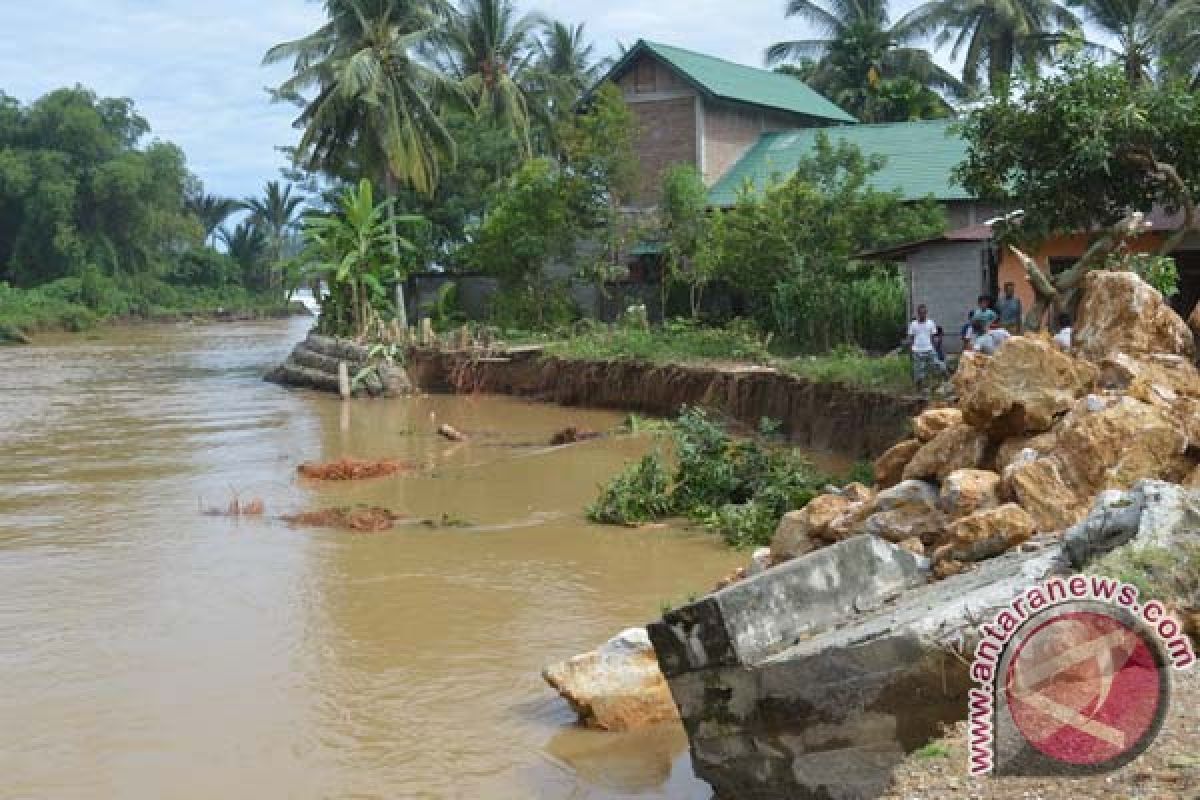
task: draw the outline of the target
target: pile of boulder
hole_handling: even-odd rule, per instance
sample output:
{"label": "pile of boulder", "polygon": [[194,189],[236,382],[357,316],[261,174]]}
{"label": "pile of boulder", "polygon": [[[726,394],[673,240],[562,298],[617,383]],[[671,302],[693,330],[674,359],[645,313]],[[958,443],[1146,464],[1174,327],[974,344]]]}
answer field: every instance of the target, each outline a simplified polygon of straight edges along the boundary
{"label": "pile of boulder", "polygon": [[912,437],[894,446],[875,462],[876,487],[854,485],[816,498],[808,507],[785,517],[771,545],[771,564],[779,564],[862,533],[878,536],[929,560],[935,576],[943,579],[1007,552],[1038,535],[1057,535],[1083,520],[1099,492],[1128,489],[1146,478],[1200,487],[1200,373],[1194,365],[1195,343],[1191,330],[1154,289],[1130,272],[1095,272],[1088,276],[1078,315],[1074,353],[1063,352],[1048,338],[1034,334],[1012,338],[995,356],[966,353],[953,380],[957,403],[926,411],[913,420]]}

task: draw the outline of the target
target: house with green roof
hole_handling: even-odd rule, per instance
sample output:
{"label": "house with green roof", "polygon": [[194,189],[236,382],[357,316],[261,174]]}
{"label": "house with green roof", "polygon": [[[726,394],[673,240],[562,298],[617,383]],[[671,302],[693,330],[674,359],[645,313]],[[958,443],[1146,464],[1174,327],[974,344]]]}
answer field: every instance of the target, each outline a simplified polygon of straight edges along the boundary
{"label": "house with green roof", "polygon": [[997,214],[995,209],[980,206],[953,178],[953,171],[966,155],[966,145],[945,120],[865,125],[796,78],[667,45],[642,39],[617,62],[606,77],[620,88],[638,122],[637,149],[641,170],[638,188],[630,206],[643,209],[655,206],[666,170],[677,163],[693,164],[704,177],[714,207],[730,207],[744,188],[760,190],[773,180],[787,178],[801,159],[814,153],[818,134],[857,145],[864,154],[882,156],[886,163],[871,181],[877,189],[902,192],[911,201],[933,196],[945,206],[951,228],[974,225]]}

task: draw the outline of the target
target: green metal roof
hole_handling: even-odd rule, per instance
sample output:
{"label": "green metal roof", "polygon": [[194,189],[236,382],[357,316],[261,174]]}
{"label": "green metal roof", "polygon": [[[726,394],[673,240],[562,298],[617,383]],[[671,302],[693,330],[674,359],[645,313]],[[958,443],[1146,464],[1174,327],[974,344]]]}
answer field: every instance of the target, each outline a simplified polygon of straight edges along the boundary
{"label": "green metal roof", "polygon": [[607,77],[611,79],[618,75],[642,53],[649,52],[671,65],[700,90],[717,98],[800,114],[820,119],[856,124],[855,118],[796,78],[743,65],[680,48],[640,39],[613,68]]}
{"label": "green metal roof", "polygon": [[748,181],[761,191],[773,177],[785,179],[794,171],[800,159],[814,153],[818,134],[824,132],[833,144],[844,141],[858,146],[865,156],[878,155],[886,158],[885,166],[868,180],[871,187],[884,191],[900,190],[906,199],[915,200],[930,196],[940,200],[970,199],[971,195],[953,181],[952,172],[966,158],[967,144],[961,137],[950,132],[951,120],[844,126],[764,134],[739,162],[724,175],[710,191],[710,204],[723,208],[733,205],[742,186]]}

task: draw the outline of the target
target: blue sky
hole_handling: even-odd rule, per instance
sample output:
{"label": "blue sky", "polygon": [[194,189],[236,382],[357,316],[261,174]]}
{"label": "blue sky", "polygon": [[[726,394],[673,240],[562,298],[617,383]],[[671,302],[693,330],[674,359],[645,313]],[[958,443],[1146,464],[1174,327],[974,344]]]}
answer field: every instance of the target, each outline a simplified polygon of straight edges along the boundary
{"label": "blue sky", "polygon": [[[270,103],[263,87],[279,83],[284,71],[261,68],[261,56],[270,45],[304,35],[322,23],[321,4],[311,0],[0,0],[0,89],[26,103],[53,88],[81,83],[104,95],[131,97],[153,128],[153,135],[179,144],[209,191],[238,197],[256,193],[264,181],[276,178],[283,160],[274,147],[294,143],[298,135],[290,128],[296,109]],[[804,38],[807,33],[798,21],[783,19],[784,0],[606,0],[543,0],[536,7],[552,17],[587,24],[590,35],[604,53],[614,51],[616,41],[631,43],[641,36],[757,65],[766,45],[783,38]],[[894,2],[895,16],[917,5],[917,0]]]}

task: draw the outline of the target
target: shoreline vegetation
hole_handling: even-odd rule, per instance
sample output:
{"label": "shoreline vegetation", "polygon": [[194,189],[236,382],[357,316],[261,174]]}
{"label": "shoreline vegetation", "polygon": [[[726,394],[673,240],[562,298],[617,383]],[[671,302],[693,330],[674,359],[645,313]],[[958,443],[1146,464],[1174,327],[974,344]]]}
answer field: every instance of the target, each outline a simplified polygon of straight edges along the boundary
{"label": "shoreline vegetation", "polygon": [[278,291],[256,291],[237,286],[219,288],[158,286],[152,296],[117,291],[110,294],[106,301],[93,305],[83,301],[79,278],[66,278],[31,289],[16,288],[0,283],[0,345],[28,343],[37,334],[58,332],[73,333],[89,331],[102,326],[143,323],[167,323],[186,319],[195,320],[280,318],[298,313],[298,306],[286,302]]}

